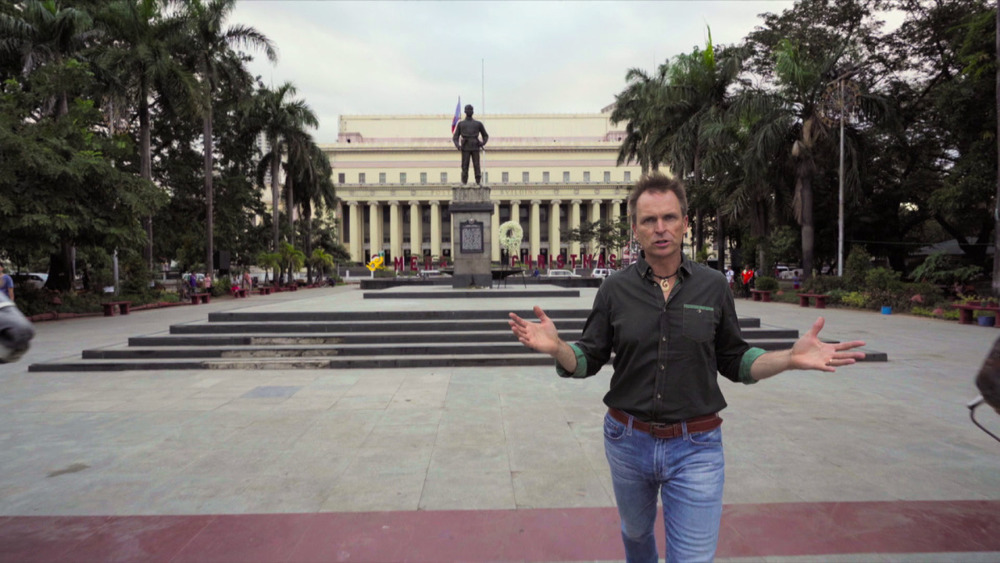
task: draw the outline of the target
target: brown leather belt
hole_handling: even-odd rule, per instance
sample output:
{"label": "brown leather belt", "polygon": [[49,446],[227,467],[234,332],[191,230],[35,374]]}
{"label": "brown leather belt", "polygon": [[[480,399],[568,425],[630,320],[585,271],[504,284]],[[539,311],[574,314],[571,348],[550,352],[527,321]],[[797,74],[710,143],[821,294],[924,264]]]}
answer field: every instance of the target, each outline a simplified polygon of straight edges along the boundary
{"label": "brown leather belt", "polygon": [[[648,423],[639,420],[618,409],[609,408],[609,413],[612,418],[624,424],[628,425],[630,417],[633,421],[631,427],[657,438],[668,439],[683,436],[683,428],[682,423]],[[721,426],[723,419],[716,413],[692,418],[685,421],[689,434],[710,431]]]}

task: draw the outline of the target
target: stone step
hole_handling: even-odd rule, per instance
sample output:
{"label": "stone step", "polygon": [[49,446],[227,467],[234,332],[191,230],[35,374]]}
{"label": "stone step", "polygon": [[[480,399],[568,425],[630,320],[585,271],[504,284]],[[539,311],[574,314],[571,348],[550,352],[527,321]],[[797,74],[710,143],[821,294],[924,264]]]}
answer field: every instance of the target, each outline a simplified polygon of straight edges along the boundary
{"label": "stone step", "polygon": [[[454,320],[483,320],[487,319],[506,320],[510,311],[506,310],[409,311],[340,312],[213,312],[208,315],[209,322],[323,322],[406,321]],[[559,319],[586,319],[590,312],[590,309],[554,309],[545,311],[547,315],[554,320]],[[514,310],[513,312],[522,317],[534,319],[536,315],[530,310]]]}
{"label": "stone step", "polygon": [[[263,329],[253,334],[209,334],[131,337],[128,342],[129,346],[145,347],[166,346],[265,346],[300,345],[433,343],[445,340],[456,343],[477,342],[514,342],[515,338],[510,330],[498,331],[474,331],[459,333],[383,333],[337,334],[319,336],[307,333],[276,336],[268,334]],[[799,337],[798,331],[781,329],[744,329],[742,332],[745,339],[752,344],[758,339],[787,339],[789,344]],[[568,341],[574,341],[582,338],[579,331],[560,331],[560,336]]]}
{"label": "stone step", "polygon": [[[311,321],[287,322],[283,321],[267,322],[217,322],[171,325],[170,334],[211,334],[294,333],[298,334],[311,333],[324,333],[416,332],[420,333],[431,332],[509,331],[508,321],[506,317],[478,320],[466,320],[462,319],[451,321],[441,320],[433,321],[405,320],[381,321],[368,320],[331,322]],[[585,318],[553,319],[560,331],[582,331],[585,323]],[[753,328],[761,326],[759,319],[748,318],[739,320],[740,328]]]}

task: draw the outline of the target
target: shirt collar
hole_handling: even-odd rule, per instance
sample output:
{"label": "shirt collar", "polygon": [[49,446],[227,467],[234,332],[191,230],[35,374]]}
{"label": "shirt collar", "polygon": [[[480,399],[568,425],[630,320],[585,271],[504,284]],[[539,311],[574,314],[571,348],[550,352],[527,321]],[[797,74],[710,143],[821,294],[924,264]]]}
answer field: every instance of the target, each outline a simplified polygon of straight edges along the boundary
{"label": "shirt collar", "polygon": [[[640,277],[650,279],[653,273],[650,265],[645,259],[645,252],[640,249],[640,256],[636,263],[638,273]],[[691,271],[691,263],[687,256],[682,253],[682,261],[677,271],[684,277],[690,276]]]}

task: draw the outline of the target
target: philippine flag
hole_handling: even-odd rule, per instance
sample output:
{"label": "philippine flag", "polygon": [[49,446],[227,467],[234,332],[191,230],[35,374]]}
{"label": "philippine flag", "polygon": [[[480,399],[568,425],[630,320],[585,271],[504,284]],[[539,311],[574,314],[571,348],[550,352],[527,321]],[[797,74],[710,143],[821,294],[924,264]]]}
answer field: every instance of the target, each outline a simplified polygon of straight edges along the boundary
{"label": "philippine flag", "polygon": [[461,102],[459,96],[458,101],[456,107],[455,112],[451,126],[451,130],[452,134],[454,134],[457,124],[460,120],[461,112]]}

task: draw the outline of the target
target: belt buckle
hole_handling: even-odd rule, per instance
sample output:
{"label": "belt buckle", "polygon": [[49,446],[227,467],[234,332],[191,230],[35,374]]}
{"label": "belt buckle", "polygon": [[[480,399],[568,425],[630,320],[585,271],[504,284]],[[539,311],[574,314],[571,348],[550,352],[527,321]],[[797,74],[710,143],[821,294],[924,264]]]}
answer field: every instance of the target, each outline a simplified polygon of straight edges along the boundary
{"label": "belt buckle", "polygon": [[650,435],[655,435],[659,433],[667,434],[671,437],[675,436],[676,432],[674,429],[675,423],[649,423],[649,431]]}

